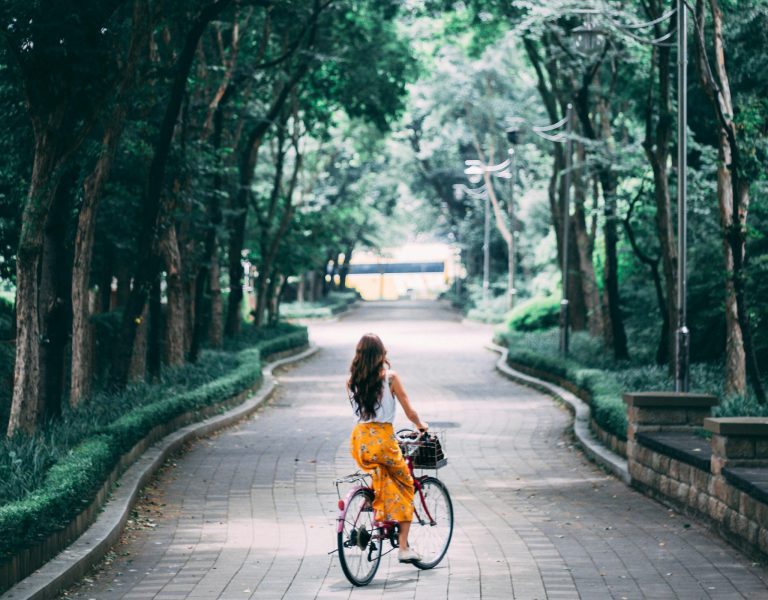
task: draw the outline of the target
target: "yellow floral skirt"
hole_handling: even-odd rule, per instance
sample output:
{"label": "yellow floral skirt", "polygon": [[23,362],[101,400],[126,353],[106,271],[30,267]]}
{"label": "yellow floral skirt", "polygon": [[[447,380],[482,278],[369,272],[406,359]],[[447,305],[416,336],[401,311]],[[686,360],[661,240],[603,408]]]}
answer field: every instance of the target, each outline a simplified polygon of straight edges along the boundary
{"label": "yellow floral skirt", "polygon": [[414,492],[413,481],[407,465],[396,440],[392,423],[358,423],[352,432],[350,441],[352,457],[363,470],[371,472],[375,496],[373,506],[375,512],[374,518],[379,521],[411,522],[413,515],[413,502]]}

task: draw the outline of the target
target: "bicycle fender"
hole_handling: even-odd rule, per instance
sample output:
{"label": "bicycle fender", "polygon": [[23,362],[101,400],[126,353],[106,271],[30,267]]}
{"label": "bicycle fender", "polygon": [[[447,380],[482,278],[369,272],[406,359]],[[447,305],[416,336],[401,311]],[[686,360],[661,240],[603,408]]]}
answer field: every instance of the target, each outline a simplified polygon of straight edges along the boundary
{"label": "bicycle fender", "polygon": [[357,492],[362,489],[367,489],[363,486],[359,486],[351,489],[346,495],[343,500],[344,504],[344,508],[340,508],[338,512],[337,519],[337,533],[341,533],[343,530],[343,525],[347,508],[352,497]]}

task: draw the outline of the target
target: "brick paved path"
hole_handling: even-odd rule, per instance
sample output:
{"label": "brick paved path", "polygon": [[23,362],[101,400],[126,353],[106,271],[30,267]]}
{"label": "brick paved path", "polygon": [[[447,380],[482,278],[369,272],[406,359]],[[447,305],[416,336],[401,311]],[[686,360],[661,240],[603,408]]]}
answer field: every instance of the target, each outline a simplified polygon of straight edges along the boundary
{"label": "brick paved path", "polygon": [[[680,598],[768,598],[768,573],[694,522],[670,512],[593,467],[570,443],[568,414],[547,397],[503,379],[494,370],[495,356],[482,348],[490,329],[460,324],[454,314],[433,303],[367,304],[341,321],[313,326],[311,335],[323,351],[305,363],[281,372],[283,385],[272,404],[242,424],[196,445],[170,465],[148,491],[130,531],[104,566],[66,597],[106,599],[382,598],[451,599]],[[332,479],[355,470],[346,446],[351,423],[343,391],[346,372],[358,337],[369,330],[380,333],[418,411],[435,426],[446,426],[450,465],[440,473],[453,495],[457,525],[447,559],[435,570],[421,572],[386,556],[374,581],[368,588],[354,589],[344,579],[335,556],[326,555],[335,545],[334,519],[336,499]]]}

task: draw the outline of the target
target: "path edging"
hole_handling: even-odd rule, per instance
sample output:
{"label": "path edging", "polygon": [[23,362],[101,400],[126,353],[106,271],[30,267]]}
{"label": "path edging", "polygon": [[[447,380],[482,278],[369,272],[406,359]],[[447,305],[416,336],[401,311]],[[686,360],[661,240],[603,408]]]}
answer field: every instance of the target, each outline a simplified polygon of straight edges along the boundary
{"label": "path edging", "polygon": [[507,378],[555,397],[563,401],[574,416],[573,427],[574,434],[587,455],[595,462],[613,474],[627,485],[631,482],[626,459],[615,453],[600,442],[592,435],[589,426],[591,410],[588,404],[569,391],[561,387],[523,373],[514,369],[507,364],[508,349],[492,343],[485,346],[490,350],[497,352],[500,356],[496,363],[496,369]]}
{"label": "path edging", "polygon": [[272,373],[275,368],[307,358],[318,351],[319,347],[310,344],[310,347],[296,354],[270,362],[262,370],[262,384],[250,399],[223,413],[186,426],[169,434],[147,449],[122,475],[116,483],[108,500],[94,523],[76,540],[59,554],[0,596],[0,600],[46,600],[54,597],[65,587],[72,584],[96,564],[119,539],[140,491],[166,460],[171,455],[192,439],[203,437],[234,424],[252,413],[268,399],[279,384]]}

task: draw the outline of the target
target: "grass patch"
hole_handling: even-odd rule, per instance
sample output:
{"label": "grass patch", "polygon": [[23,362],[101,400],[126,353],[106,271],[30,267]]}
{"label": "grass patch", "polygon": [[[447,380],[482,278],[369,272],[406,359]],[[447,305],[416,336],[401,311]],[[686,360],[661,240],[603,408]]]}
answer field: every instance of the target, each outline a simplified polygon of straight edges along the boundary
{"label": "grass patch", "polygon": [[61,420],[49,424],[34,436],[19,435],[0,443],[0,559],[41,541],[54,532],[66,526],[93,498],[121,457],[156,426],[167,422],[182,414],[221,402],[253,386],[261,379],[262,357],[305,345],[307,341],[307,328],[284,324],[264,330],[249,328],[239,337],[229,341],[225,351],[205,351],[196,365],[190,364],[168,371],[160,382],[153,385],[137,384],[117,394],[96,394],[76,410],[67,410]]}

